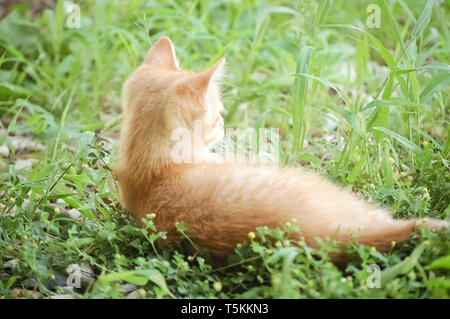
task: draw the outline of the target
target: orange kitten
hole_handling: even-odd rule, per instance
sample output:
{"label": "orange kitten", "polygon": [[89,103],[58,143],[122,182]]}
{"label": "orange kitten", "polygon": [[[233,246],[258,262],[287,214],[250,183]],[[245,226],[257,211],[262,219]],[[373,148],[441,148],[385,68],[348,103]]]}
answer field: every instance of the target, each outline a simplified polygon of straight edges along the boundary
{"label": "orange kitten", "polygon": [[[201,73],[196,73],[179,69],[171,40],[162,36],[147,53],[144,61],[127,80],[123,88],[124,121],[122,127],[114,173],[119,183],[122,206],[140,220],[148,214],[156,213],[154,221],[158,231],[167,231],[167,244],[178,236],[175,226],[177,221],[184,221],[189,229],[188,234],[197,244],[208,249],[213,254],[223,256],[232,252],[236,244],[248,238],[248,233],[260,226],[277,227],[281,223],[296,220],[302,235],[310,246],[317,247],[315,237],[330,237],[344,242],[356,237],[361,243],[385,250],[391,248],[391,243],[406,240],[417,227],[424,226],[437,230],[449,224],[444,221],[435,219],[421,220],[394,220],[387,211],[360,200],[355,196],[317,175],[298,168],[278,168],[271,166],[237,163],[220,163],[208,149],[223,136],[223,120],[220,114],[222,107],[219,88],[214,80],[221,74],[225,60],[221,59],[209,69]],[[173,131],[181,128],[193,133],[195,120],[201,120],[203,136],[200,146],[201,162],[175,164],[171,154],[174,147]]]}

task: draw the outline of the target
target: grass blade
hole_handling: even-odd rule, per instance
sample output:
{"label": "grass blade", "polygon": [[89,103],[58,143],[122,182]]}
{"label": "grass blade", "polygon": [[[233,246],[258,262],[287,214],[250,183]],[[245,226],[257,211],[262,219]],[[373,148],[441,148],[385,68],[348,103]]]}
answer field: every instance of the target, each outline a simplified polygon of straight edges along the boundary
{"label": "grass blade", "polygon": [[333,0],[321,0],[315,16],[315,20],[314,25],[317,27],[321,25],[328,14],[329,10],[331,7],[333,3]]}
{"label": "grass blade", "polygon": [[415,144],[397,133],[383,127],[373,127],[372,130],[377,130],[385,133],[389,135],[395,139],[404,146],[415,153],[420,156],[424,155],[424,151],[419,147]]}
{"label": "grass blade", "polygon": [[412,32],[412,36],[416,38],[422,33],[428,24],[429,24],[432,12],[434,1],[435,0],[428,0],[425,6],[418,19],[417,23],[414,28]]}
{"label": "grass blade", "polygon": [[431,80],[428,84],[422,91],[420,94],[420,100],[421,102],[425,101],[429,98],[436,92],[446,87],[450,84],[450,73],[442,73],[437,76]]}
{"label": "grass blade", "polygon": [[[294,153],[301,152],[303,145],[304,138],[306,133],[305,122],[305,116],[306,96],[308,80],[307,78],[302,76],[298,76],[295,80],[294,85],[292,110],[293,116],[294,138]],[[306,74],[309,72],[311,56],[313,51],[313,48],[309,46],[306,46],[301,49],[299,56],[296,73],[299,74]]]}

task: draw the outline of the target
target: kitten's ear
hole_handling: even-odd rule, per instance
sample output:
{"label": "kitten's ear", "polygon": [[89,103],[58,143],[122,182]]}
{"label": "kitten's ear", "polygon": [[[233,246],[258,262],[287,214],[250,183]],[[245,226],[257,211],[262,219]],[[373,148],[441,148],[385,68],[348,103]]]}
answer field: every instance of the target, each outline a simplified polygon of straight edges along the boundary
{"label": "kitten's ear", "polygon": [[225,59],[226,58],[222,57],[209,69],[198,74],[190,80],[190,84],[193,89],[197,91],[197,93],[206,93],[208,86],[211,81],[217,80],[223,75],[225,63]]}
{"label": "kitten's ear", "polygon": [[173,70],[177,70],[178,68],[173,44],[168,37],[163,36],[154,44],[148,52],[144,60],[144,64],[153,64],[158,66]]}

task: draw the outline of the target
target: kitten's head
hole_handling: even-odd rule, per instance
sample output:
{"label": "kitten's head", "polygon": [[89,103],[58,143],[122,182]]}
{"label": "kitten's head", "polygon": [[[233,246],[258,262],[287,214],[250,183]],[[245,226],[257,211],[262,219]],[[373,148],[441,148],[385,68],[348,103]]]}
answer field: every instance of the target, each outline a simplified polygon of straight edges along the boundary
{"label": "kitten's head", "polygon": [[137,68],[124,85],[123,91],[125,120],[128,124],[131,135],[133,130],[138,130],[145,133],[152,148],[153,153],[167,153],[174,142],[170,142],[174,130],[184,129],[194,133],[194,125],[201,123],[202,131],[202,146],[207,149],[223,137],[223,119],[220,113],[223,109],[220,99],[220,91],[217,81],[222,74],[225,62],[224,58],[219,59],[214,65],[205,71],[198,73],[180,69],[177,64],[174,47],[170,39],[162,36],[152,47],[147,54],[142,65]]}

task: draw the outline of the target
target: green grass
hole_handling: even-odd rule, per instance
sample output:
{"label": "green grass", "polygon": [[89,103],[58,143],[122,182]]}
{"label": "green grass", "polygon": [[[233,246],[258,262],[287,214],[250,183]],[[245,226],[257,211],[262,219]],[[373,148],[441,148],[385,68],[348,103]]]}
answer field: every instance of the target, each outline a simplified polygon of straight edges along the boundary
{"label": "green grass", "polygon": [[[150,233],[135,227],[135,222],[120,208],[116,186],[110,172],[120,110],[120,91],[123,81],[142,60],[151,43],[164,34],[173,40],[182,67],[200,71],[225,54],[228,62],[223,101],[227,110],[226,127],[279,127],[282,148],[280,158],[284,164],[308,167],[386,207],[397,217],[450,217],[450,156],[449,50],[450,42],[448,1],[358,1],[350,5],[345,0],[326,1],[152,1],[131,0],[127,1],[76,1],[81,7],[81,29],[68,29],[62,1],[52,10],[46,10],[41,17],[33,18],[27,5],[18,5],[0,24],[0,107],[2,130],[0,141],[10,149],[0,160],[0,296],[10,298],[32,278],[41,297],[51,297],[54,293],[68,293],[79,298],[124,298],[120,288],[127,282],[136,284],[140,295],[150,298],[244,298],[450,298],[450,234],[437,234],[426,230],[385,253],[357,244],[349,245],[349,260],[333,265],[326,254],[336,249],[332,242],[326,242],[317,250],[286,240],[285,232],[296,231],[291,225],[278,230],[259,229],[256,235],[261,241],[250,240],[240,245],[224,265],[212,261],[204,252],[194,253],[188,238],[164,251],[153,244],[159,236],[150,219],[147,223]],[[85,289],[66,292],[61,288],[49,289],[46,283],[55,271],[64,274],[68,265],[88,263],[95,273],[95,281]],[[364,28],[369,3],[380,5],[381,29]],[[381,288],[369,288],[367,266],[377,264],[381,269]],[[15,147],[14,140],[18,137],[40,143],[44,149]],[[19,160],[35,160],[32,169],[15,169]],[[63,212],[76,208],[85,219],[77,220],[67,217]],[[265,240],[269,234],[278,240],[274,243]]]}

